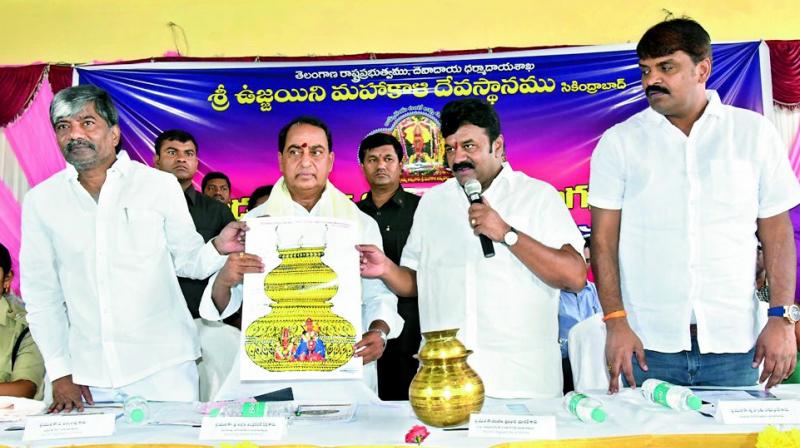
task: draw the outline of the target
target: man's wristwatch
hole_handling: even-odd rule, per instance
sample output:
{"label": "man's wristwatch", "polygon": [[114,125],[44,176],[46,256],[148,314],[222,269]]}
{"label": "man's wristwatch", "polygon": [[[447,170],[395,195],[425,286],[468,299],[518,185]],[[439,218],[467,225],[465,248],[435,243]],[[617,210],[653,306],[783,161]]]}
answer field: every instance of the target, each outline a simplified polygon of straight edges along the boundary
{"label": "man's wristwatch", "polygon": [[792,324],[796,324],[800,319],[800,307],[796,304],[790,304],[792,305],[780,306],[772,307],[768,309],[768,317],[781,317],[785,318],[788,322]]}
{"label": "man's wristwatch", "polygon": [[518,234],[516,230],[512,227],[510,227],[509,231],[505,234],[503,238],[503,242],[506,246],[510,247],[514,245],[518,242]]}
{"label": "man's wristwatch", "polygon": [[385,348],[388,338],[386,333],[381,329],[377,328],[374,329],[371,329],[367,331],[370,332],[374,332],[378,333],[383,342]]}

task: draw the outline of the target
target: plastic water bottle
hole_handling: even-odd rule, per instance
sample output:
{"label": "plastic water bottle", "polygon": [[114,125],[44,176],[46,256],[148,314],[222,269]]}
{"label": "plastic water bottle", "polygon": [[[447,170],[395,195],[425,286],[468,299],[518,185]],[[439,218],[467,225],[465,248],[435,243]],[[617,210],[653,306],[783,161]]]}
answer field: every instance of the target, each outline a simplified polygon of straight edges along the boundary
{"label": "plastic water bottle", "polygon": [[646,379],[641,387],[642,394],[649,401],[660,404],[666,407],[677,410],[699,410],[703,402],[688,388],[682,386],[674,385],[664,381],[655,379]]}
{"label": "plastic water bottle", "polygon": [[142,397],[137,395],[128,397],[124,402],[124,413],[127,422],[135,424],[146,424],[150,416],[149,407],[147,401]]}
{"label": "plastic water bottle", "polygon": [[565,395],[563,399],[563,406],[569,413],[575,416],[580,420],[584,422],[602,423],[606,420],[607,414],[602,408],[602,403],[583,394],[572,391]]}

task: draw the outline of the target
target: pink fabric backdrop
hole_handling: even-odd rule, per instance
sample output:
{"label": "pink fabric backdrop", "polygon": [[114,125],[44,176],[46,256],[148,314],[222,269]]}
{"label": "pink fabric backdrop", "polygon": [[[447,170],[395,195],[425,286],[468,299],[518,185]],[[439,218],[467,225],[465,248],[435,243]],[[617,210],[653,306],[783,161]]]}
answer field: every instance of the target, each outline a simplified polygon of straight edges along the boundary
{"label": "pink fabric backdrop", "polygon": [[800,128],[795,136],[794,141],[790,149],[789,154],[790,162],[793,169],[799,179],[800,179]]}
{"label": "pink fabric backdrop", "polygon": [[[49,119],[49,106],[53,96],[49,82],[45,78],[36,96],[27,109],[16,121],[8,125],[3,131],[31,188],[65,167],[65,161],[60,152]],[[4,183],[0,181],[0,242],[7,247],[11,255],[16,275],[12,285],[15,292],[19,293],[18,257],[21,237],[21,206],[10,190]]]}
{"label": "pink fabric backdrop", "polygon": [[53,98],[53,94],[48,80],[44,79],[35,99],[19,119],[5,128],[4,133],[15,153],[19,164],[25,174],[31,188],[65,167],[65,161],[60,152],[49,119],[49,106]]}
{"label": "pink fabric backdrop", "polygon": [[19,266],[18,257],[20,245],[20,238],[21,208],[19,203],[11,192],[4,183],[0,182],[0,210],[3,210],[0,214],[0,242],[9,250],[12,261],[12,269],[15,273],[12,285],[13,290],[18,294],[19,292]]}

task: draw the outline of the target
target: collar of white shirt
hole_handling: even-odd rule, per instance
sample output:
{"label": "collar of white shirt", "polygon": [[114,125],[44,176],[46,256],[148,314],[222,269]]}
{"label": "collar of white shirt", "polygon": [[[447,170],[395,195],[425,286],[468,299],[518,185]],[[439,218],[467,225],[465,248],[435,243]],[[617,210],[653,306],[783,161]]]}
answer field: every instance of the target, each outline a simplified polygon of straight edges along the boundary
{"label": "collar of white shirt", "polygon": [[[128,154],[125,150],[120,150],[120,152],[116,154],[116,160],[107,171],[116,172],[123,176],[127,175],[133,167],[133,163]],[[68,162],[64,172],[65,178],[69,181],[77,181],[79,172]]]}

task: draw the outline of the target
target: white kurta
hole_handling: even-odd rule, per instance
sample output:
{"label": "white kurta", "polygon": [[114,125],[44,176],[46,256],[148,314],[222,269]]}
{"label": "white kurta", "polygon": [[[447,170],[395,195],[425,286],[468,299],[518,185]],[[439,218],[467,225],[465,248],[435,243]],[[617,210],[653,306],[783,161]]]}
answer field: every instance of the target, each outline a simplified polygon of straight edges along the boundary
{"label": "white kurta", "polygon": [[757,219],[770,217],[786,211],[800,202],[800,185],[789,164],[785,148],[771,122],[754,112],[722,104],[716,92],[708,91],[708,105],[687,136],[662,115],[648,108],[605,132],[592,156],[589,204],[606,209],[621,210],[619,253],[621,293],[630,324],[647,349],[672,353],[691,349],[689,326],[693,315],[696,319],[698,344],[701,353],[744,353],[752,348],[761,329],[756,324],[757,305],[754,294]]}
{"label": "white kurta", "polygon": [[21,278],[31,332],[43,356],[50,379],[56,379],[71,374],[76,384],[115,389],[136,382],[165,369],[198,358],[199,350],[195,327],[178,284],[176,275],[203,279],[221,267],[225,259],[195,231],[183,194],[174,176],[134,162],[122,150],[108,172],[97,203],[78,182],[76,170],[71,165],[35,187],[26,195],[22,215]]}
{"label": "white kurta", "polygon": [[[220,400],[250,397],[289,387],[293,389],[295,400],[343,400],[347,402],[367,402],[377,400],[377,373],[375,361],[364,366],[363,380],[245,381],[241,381],[239,368],[240,362],[238,349],[234,366],[215,398]],[[382,248],[382,239],[376,222],[369,216],[358,210],[357,206],[329,183],[320,199],[310,212],[300,205],[292,201],[279,207],[283,213],[293,216],[308,216],[342,218],[355,217],[358,222],[359,234],[356,241],[360,244],[373,244]],[[366,332],[374,320],[384,320],[390,327],[389,338],[395,338],[402,332],[403,320],[397,312],[397,299],[379,279],[362,279],[362,332]],[[216,275],[210,279],[200,305],[200,316],[208,320],[221,320],[232,314],[241,307],[243,297],[241,284],[231,289],[231,298],[228,306],[222,313],[218,312],[210,295]],[[284,188],[282,178],[276,184],[268,201],[248,213],[250,216],[277,215],[274,208],[270,208],[278,198],[273,196],[280,194],[276,189]]]}
{"label": "white kurta", "polygon": [[[415,215],[413,226],[400,263],[416,271],[418,290],[421,328],[423,332],[453,328],[460,329],[458,337],[474,353],[467,361],[483,379],[487,395],[500,398],[549,397],[560,396],[562,392],[561,356],[558,341],[558,310],[559,290],[548,286],[519,261],[504,244],[494,243],[496,255],[492,258],[484,258],[479,240],[468,223],[469,202],[455,179],[433,188],[422,197]],[[580,254],[583,248],[583,239],[558,192],[548,184],[512,170],[508,163],[483,195],[507,223],[549,247],[558,248],[570,243]]]}

